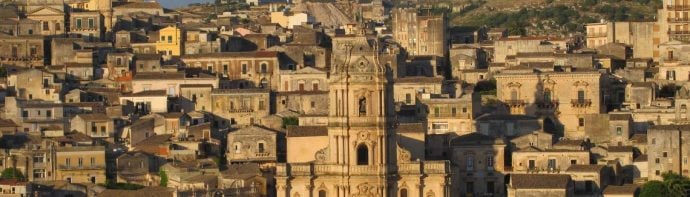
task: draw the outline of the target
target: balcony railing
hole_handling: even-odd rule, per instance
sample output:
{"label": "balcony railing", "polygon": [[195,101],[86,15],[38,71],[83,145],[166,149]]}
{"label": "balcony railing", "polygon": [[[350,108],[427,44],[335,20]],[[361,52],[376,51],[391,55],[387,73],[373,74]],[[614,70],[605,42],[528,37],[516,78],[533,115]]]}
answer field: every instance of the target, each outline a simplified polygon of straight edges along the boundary
{"label": "balcony railing", "polygon": [[559,103],[559,101],[557,100],[553,100],[549,101],[540,101],[536,103],[537,106],[542,109],[554,109],[558,107]]}
{"label": "balcony railing", "polygon": [[668,34],[675,35],[690,35],[690,31],[674,31],[670,30],[669,29]]}
{"label": "balcony railing", "polygon": [[690,10],[690,5],[668,5],[665,7],[669,10],[677,11],[681,11]]}
{"label": "balcony railing", "polygon": [[243,109],[230,109],[228,110],[230,114],[231,113],[247,113],[254,112],[254,110],[252,109],[245,108]]}
{"label": "balcony railing", "polygon": [[525,105],[525,101],[523,100],[506,100],[505,103],[507,105],[510,107],[523,107]]}
{"label": "balcony railing", "polygon": [[106,168],[105,165],[85,165],[81,166],[75,165],[60,165],[59,164],[58,169],[63,170],[93,170],[104,169]]}
{"label": "balcony railing", "polygon": [[606,37],[607,35],[607,33],[588,33],[587,36],[589,38],[602,37]]}
{"label": "balcony railing", "polygon": [[592,105],[592,103],[591,99],[574,99],[571,101],[572,107],[580,108],[584,107],[588,107]]}
{"label": "balcony railing", "polygon": [[255,156],[258,157],[266,157],[270,156],[270,153],[268,152],[265,152],[261,153],[255,153]]}
{"label": "balcony railing", "polygon": [[690,22],[690,18],[667,18],[667,21],[672,23],[685,22]]}

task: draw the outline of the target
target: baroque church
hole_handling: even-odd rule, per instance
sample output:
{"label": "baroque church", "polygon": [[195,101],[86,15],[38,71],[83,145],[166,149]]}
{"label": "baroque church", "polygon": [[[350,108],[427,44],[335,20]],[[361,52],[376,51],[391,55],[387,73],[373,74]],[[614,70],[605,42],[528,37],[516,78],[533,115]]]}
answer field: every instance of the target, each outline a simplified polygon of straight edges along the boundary
{"label": "baroque church", "polygon": [[[278,164],[276,170],[276,188],[279,197],[349,197],[408,196],[431,197],[450,196],[449,162],[445,160],[433,161],[426,161],[424,155],[424,146],[414,146],[402,141],[417,141],[417,145],[424,144],[424,129],[411,130],[396,122],[392,97],[393,93],[391,60],[395,54],[384,48],[373,38],[369,38],[363,35],[349,35],[333,37],[333,54],[329,82],[329,110],[326,126],[313,126],[303,125],[289,128],[287,135],[288,150],[287,163]],[[403,136],[401,129],[407,133],[412,132],[422,136],[416,139]]]}

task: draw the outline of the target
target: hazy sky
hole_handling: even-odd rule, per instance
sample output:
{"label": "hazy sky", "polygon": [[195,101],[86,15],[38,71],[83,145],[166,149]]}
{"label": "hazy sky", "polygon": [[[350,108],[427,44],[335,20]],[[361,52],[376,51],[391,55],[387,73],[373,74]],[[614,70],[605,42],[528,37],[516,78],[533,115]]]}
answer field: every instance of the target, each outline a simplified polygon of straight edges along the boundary
{"label": "hazy sky", "polygon": [[211,0],[159,0],[159,1],[164,7],[169,8],[176,8],[182,6],[184,6],[190,3],[207,2],[213,1]]}

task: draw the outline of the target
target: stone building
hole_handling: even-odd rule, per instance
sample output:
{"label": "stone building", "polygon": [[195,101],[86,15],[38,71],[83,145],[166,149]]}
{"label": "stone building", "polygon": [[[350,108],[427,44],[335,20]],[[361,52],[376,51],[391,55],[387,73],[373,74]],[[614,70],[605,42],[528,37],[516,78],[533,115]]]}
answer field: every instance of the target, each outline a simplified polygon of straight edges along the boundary
{"label": "stone building", "polygon": [[474,125],[474,119],[479,116],[481,106],[480,99],[478,94],[467,94],[454,98],[453,98],[448,95],[422,94],[419,97],[419,103],[417,104],[420,112],[418,115],[426,119],[427,123],[427,130],[429,134],[442,134],[451,133],[460,136],[477,131]]}
{"label": "stone building", "polygon": [[469,133],[452,139],[449,147],[452,153],[451,162],[455,167],[452,177],[454,184],[452,184],[452,189],[457,191],[462,196],[479,196],[483,195],[500,196],[504,195],[504,177],[506,174],[504,168],[506,160],[505,155],[506,145],[501,138],[496,138],[477,133]]}
{"label": "stone building", "polygon": [[393,37],[411,56],[428,55],[445,57],[448,51],[447,21],[445,14],[435,14],[430,12],[430,10],[413,8],[399,8],[391,11]]}
{"label": "stone building", "polygon": [[506,107],[511,114],[523,114],[544,117],[544,130],[552,131],[560,133],[553,125],[563,125],[563,136],[574,138],[585,138],[585,129],[588,125],[588,119],[606,111],[603,98],[607,95],[602,95],[607,88],[601,73],[592,70],[582,69],[566,68],[562,71],[557,69],[512,68],[494,76],[497,82],[497,97]]}
{"label": "stone building", "polygon": [[65,180],[71,183],[93,183],[91,184],[105,183],[106,173],[105,147],[87,146],[76,146],[72,147],[58,147],[55,154],[56,170],[56,180]]}
{"label": "stone building", "polygon": [[45,53],[46,47],[45,43],[45,38],[41,36],[12,36],[0,35],[0,63],[6,65],[24,67],[30,67],[43,66],[46,61]]}
{"label": "stone building", "polygon": [[508,57],[509,56],[513,56],[518,54],[516,53],[533,53],[537,52],[544,53],[548,52],[552,53],[556,51],[563,51],[568,49],[567,41],[562,39],[557,38],[543,37],[508,37],[493,41],[493,49],[493,57],[492,59],[494,63],[505,63]]}
{"label": "stone building", "polygon": [[35,9],[27,11],[26,16],[29,19],[41,22],[40,23],[40,28],[34,33],[47,36],[61,35],[68,31],[65,29],[66,25],[65,23],[66,19],[66,14],[64,11],[64,6],[54,7],[47,7],[39,7]]}
{"label": "stone building", "polygon": [[586,24],[587,37],[586,40],[586,46],[593,49],[611,43],[620,43],[630,46],[635,49],[633,52],[633,57],[638,58],[652,58],[653,50],[655,46],[659,44],[659,40],[654,39],[656,32],[655,22],[633,22],[622,21],[618,22],[612,22],[594,23]]}
{"label": "stone building", "polygon": [[102,23],[103,19],[99,12],[94,11],[92,12],[70,12],[70,34],[75,34],[79,35],[87,40],[92,41],[100,41],[103,36],[104,28]]}
{"label": "stone building", "polygon": [[208,72],[222,76],[223,78],[227,78],[230,83],[222,86],[226,88],[251,88],[256,87],[269,88],[274,90],[278,90],[279,75],[281,67],[277,52],[261,51],[255,52],[227,52],[202,54],[186,55],[181,58],[182,62],[189,67],[194,68],[199,68]]}
{"label": "stone building", "polygon": [[690,125],[657,125],[649,128],[647,134],[647,139],[648,145],[647,149],[648,159],[648,176],[649,180],[662,180],[661,175],[666,172],[673,172],[684,176],[688,176],[688,172],[690,168],[687,164],[688,156],[689,158],[688,151],[690,151],[690,144],[682,140],[690,137]]}
{"label": "stone building", "polygon": [[570,197],[574,196],[574,185],[570,175],[554,174],[541,174],[537,175],[529,174],[514,174],[510,176],[510,180],[508,186],[508,197],[533,196],[557,196]]}
{"label": "stone building", "polygon": [[117,131],[115,127],[114,120],[110,119],[106,114],[97,113],[95,114],[80,114],[71,119],[70,124],[70,131],[75,131],[86,135],[92,138],[108,138],[115,137]]}
{"label": "stone building", "polygon": [[421,160],[413,161],[411,153],[417,152],[423,147],[405,147],[390,135],[395,129],[391,125],[393,111],[390,94],[391,88],[386,76],[391,75],[377,59],[376,44],[363,35],[333,38],[334,54],[351,54],[342,56],[334,56],[329,87],[329,115],[327,127],[308,127],[300,126],[290,129],[287,134],[288,152],[300,152],[304,154],[288,154],[287,163],[278,164],[276,179],[278,196],[327,196],[408,196],[414,194],[425,196],[449,196],[450,192],[447,179],[448,167],[447,161],[427,161]]}
{"label": "stone building", "polygon": [[218,128],[227,128],[233,126],[244,126],[256,124],[261,124],[262,118],[263,118],[271,113],[270,95],[268,89],[214,89],[211,94],[212,108],[212,112],[217,117],[216,121],[219,121]]}
{"label": "stone building", "polygon": [[581,164],[590,164],[590,152],[586,150],[549,149],[540,149],[533,147],[523,148],[512,152],[512,174],[539,173],[559,173],[564,171],[572,165]]}
{"label": "stone building", "polygon": [[277,133],[262,127],[254,126],[249,126],[229,133],[227,136],[228,142],[226,157],[228,159],[228,163],[241,163],[252,162],[262,164],[267,164],[272,165],[276,163],[278,158],[277,154],[278,152],[278,148]]}

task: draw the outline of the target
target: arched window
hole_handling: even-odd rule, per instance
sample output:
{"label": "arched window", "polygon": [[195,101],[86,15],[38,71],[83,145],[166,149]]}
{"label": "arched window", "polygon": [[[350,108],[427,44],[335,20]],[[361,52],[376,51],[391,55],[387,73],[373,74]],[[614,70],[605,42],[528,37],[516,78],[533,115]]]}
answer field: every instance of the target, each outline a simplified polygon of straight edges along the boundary
{"label": "arched window", "polygon": [[359,102],[359,112],[360,116],[362,115],[366,115],[367,112],[366,99],[365,97],[360,97]]}
{"label": "arched window", "polygon": [[360,144],[357,148],[357,165],[368,165],[369,163],[369,152],[367,146],[363,144]]}
{"label": "arched window", "polygon": [[327,195],[326,196],[326,191],[324,190],[319,190],[318,195],[318,197],[326,197]]}
{"label": "arched window", "polygon": [[408,192],[406,188],[404,188],[400,190],[400,195],[398,196],[403,197],[408,197]]}

